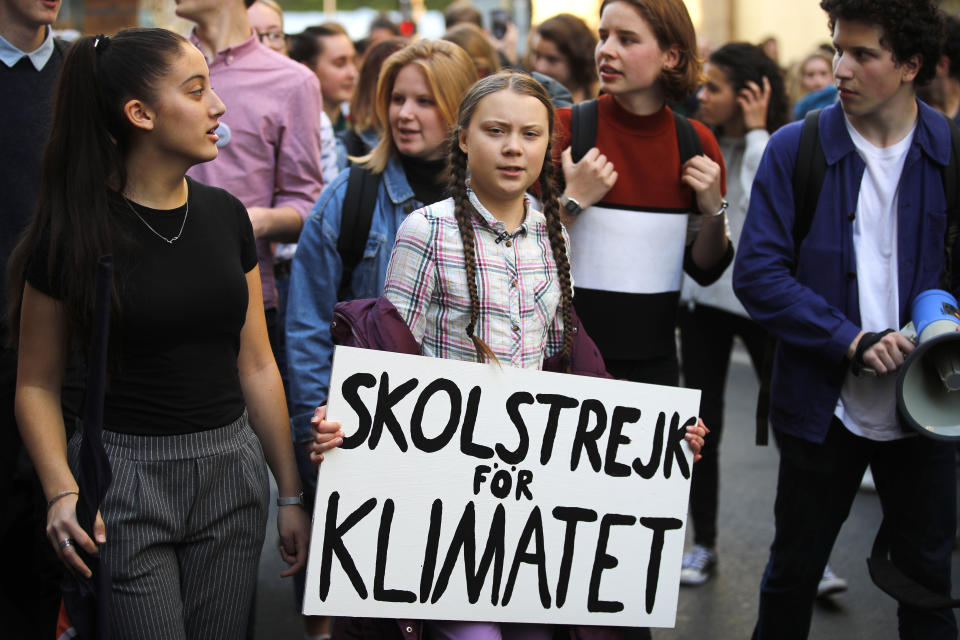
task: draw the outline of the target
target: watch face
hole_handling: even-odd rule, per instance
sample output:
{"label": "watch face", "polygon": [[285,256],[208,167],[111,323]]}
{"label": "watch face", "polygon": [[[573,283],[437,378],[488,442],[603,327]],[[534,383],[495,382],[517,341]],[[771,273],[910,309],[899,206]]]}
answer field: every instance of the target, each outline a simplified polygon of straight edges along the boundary
{"label": "watch face", "polygon": [[567,200],[564,204],[564,209],[570,214],[574,216],[578,215],[581,211],[581,207],[575,202],[571,200]]}

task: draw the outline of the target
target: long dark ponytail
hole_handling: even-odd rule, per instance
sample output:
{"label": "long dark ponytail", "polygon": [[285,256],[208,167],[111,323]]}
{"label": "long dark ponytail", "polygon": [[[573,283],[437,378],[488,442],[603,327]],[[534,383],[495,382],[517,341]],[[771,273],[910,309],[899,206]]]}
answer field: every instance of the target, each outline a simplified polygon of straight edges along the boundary
{"label": "long dark ponytail", "polygon": [[[535,97],[546,107],[548,115],[548,131],[552,133],[554,122],[554,107],[545,89],[527,73],[501,72],[478,81],[468,92],[462,101],[450,148],[449,170],[450,174],[449,192],[454,200],[454,212],[464,249],[466,277],[471,303],[471,318],[466,331],[476,347],[478,362],[486,360],[497,362],[495,353],[476,333],[480,310],[480,303],[477,283],[474,220],[474,211],[467,195],[467,156],[457,143],[460,133],[467,130],[478,104],[484,97],[502,90],[510,90],[522,95]],[[547,146],[539,181],[542,211],[545,217],[552,254],[556,264],[561,292],[560,311],[563,323],[562,357],[565,369],[569,369],[573,341],[572,312],[572,284],[567,249],[559,214],[560,207],[553,177],[552,138]]]}
{"label": "long dark ponytail", "polygon": [[[73,44],[65,58],[57,89],[52,129],[44,151],[39,198],[36,213],[8,262],[8,318],[11,342],[15,345],[19,337],[22,296],[28,264],[35,254],[45,255],[49,282],[65,304],[70,341],[81,347],[86,343],[93,301],[97,258],[116,249],[119,238],[111,223],[112,208],[126,184],[125,158],[130,144],[131,128],[123,113],[124,104],[135,97],[151,104],[156,98],[155,84],[170,68],[187,40],[165,29],[127,29],[112,37],[100,36],[83,37]],[[114,286],[114,308],[118,297]]]}

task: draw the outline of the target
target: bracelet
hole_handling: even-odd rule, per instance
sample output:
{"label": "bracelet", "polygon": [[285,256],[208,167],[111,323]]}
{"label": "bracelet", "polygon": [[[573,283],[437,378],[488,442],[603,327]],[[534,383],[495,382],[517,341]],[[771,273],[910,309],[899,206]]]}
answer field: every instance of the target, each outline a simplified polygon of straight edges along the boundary
{"label": "bracelet", "polygon": [[710,218],[718,217],[724,214],[729,206],[729,203],[724,199],[722,199],[721,205],[719,210],[713,214],[704,216]]}
{"label": "bracelet", "polygon": [[277,497],[277,506],[290,506],[295,505],[304,506],[304,495],[302,489],[296,496],[286,497]]}
{"label": "bracelet", "polygon": [[79,496],[79,492],[74,490],[69,490],[60,493],[56,495],[51,499],[47,503],[46,508],[48,512],[52,505],[61,499],[69,495],[75,495]]}

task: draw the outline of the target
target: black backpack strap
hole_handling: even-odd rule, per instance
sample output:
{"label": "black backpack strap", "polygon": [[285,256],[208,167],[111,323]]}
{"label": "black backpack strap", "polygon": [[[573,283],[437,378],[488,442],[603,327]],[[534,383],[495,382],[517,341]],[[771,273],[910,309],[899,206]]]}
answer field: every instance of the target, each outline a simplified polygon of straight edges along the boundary
{"label": "black backpack strap", "polygon": [[884,518],[876,536],[871,554],[867,561],[869,572],[873,581],[879,588],[904,605],[925,610],[934,610],[960,607],[960,600],[952,598],[948,595],[939,594],[921,585],[898,569],[888,557],[889,547],[890,524],[887,518]]}
{"label": "black backpack strap", "polygon": [[362,259],[369,234],[380,183],[380,175],[366,168],[355,165],[350,167],[346,192],[341,211],[341,227],[337,245],[337,250],[342,260],[343,268],[338,294],[338,301],[349,299],[353,273],[354,269]]}
{"label": "black backpack strap", "polygon": [[676,111],[672,111],[675,124],[680,161],[681,165],[685,163],[692,157],[703,154],[702,145],[698,134],[693,126],[687,118]]}
{"label": "black backpack strap", "polygon": [[336,136],[342,143],[349,157],[360,157],[369,153],[370,149],[365,141],[353,129],[349,127],[343,131],[336,134]]}
{"label": "black backpack strap", "polygon": [[827,164],[819,137],[819,117],[821,110],[817,109],[807,113],[802,127],[794,173],[793,187],[795,208],[795,216],[793,228],[793,234],[795,250],[795,260],[800,246],[810,229],[826,172]]}
{"label": "black backpack strap", "polygon": [[571,108],[571,153],[573,162],[579,162],[589,149],[595,145],[597,130],[598,108],[597,99],[574,104]]}
{"label": "black backpack strap", "polygon": [[955,289],[957,285],[957,280],[960,276],[960,255],[956,255],[954,251],[960,234],[960,202],[958,202],[958,189],[960,189],[960,128],[951,118],[947,117],[951,139],[951,150],[949,164],[942,169],[942,181],[946,198],[947,230],[945,240],[945,258],[941,284],[942,288],[949,290]]}
{"label": "black backpack strap", "polygon": [[[807,112],[802,126],[793,178],[793,190],[795,209],[795,216],[792,231],[794,243],[794,274],[800,246],[810,229],[826,173],[827,164],[819,138],[819,121],[820,109]],[[777,341],[771,334],[767,339],[763,363],[760,374],[760,384],[756,412],[756,445],[768,445],[770,398],[773,364]]]}

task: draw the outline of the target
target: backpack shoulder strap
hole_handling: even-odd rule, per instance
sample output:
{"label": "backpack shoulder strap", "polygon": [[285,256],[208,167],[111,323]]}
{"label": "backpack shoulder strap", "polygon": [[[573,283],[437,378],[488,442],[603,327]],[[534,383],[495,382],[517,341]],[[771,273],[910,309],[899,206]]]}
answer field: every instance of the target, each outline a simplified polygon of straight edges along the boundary
{"label": "backpack shoulder strap", "polygon": [[[370,150],[362,138],[353,129],[348,127],[346,130],[335,135],[343,144],[348,156],[353,157],[358,157],[366,155]],[[348,163],[352,166],[352,162]]]}
{"label": "backpack shoulder strap", "polygon": [[338,300],[349,299],[353,272],[363,257],[370,229],[379,188],[380,176],[369,169],[354,165],[351,166],[341,213],[341,227],[337,244],[337,250],[342,260],[343,270],[338,293]]}
{"label": "backpack shoulder strap", "polygon": [[827,168],[827,164],[819,137],[819,117],[821,110],[807,112],[802,126],[793,178],[793,187],[795,207],[795,216],[793,228],[795,255],[810,229]]}
{"label": "backpack shoulder strap", "polygon": [[681,165],[685,163],[691,158],[698,155],[702,155],[703,151],[701,142],[698,133],[689,120],[689,119],[676,111],[671,109],[674,119]]}
{"label": "backpack shoulder strap", "polygon": [[[795,217],[792,232],[794,242],[795,258],[793,271],[796,272],[796,258],[801,244],[810,229],[826,172],[827,164],[818,136],[820,110],[807,112],[802,126],[793,178],[793,189],[795,208]],[[764,357],[760,373],[760,384],[756,412],[756,445],[768,445],[770,398],[773,364],[777,341],[771,334],[767,339]]]}
{"label": "backpack shoulder strap", "polygon": [[571,109],[571,153],[573,162],[579,162],[588,150],[594,146],[597,133],[598,101],[594,99],[573,105]]}

